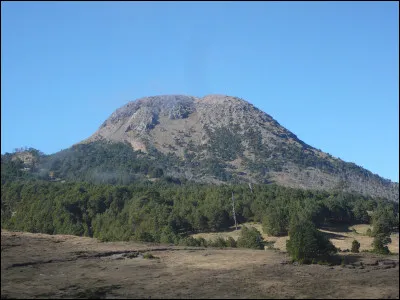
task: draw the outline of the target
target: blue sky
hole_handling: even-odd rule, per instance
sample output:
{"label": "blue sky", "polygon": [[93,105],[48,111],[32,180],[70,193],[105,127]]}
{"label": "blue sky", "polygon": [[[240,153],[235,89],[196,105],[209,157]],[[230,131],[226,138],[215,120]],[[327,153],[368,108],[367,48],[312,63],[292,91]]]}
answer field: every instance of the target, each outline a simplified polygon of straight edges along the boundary
{"label": "blue sky", "polygon": [[201,97],[210,94],[224,94],[241,97],[267,113],[305,142],[346,161],[353,162],[395,182],[399,180],[399,2],[371,2],[108,2],[1,2],[1,153],[12,152],[14,148],[23,146],[34,147],[48,154],[64,149],[90,136],[113,111],[129,101],[145,96],[164,94],[183,94]]}

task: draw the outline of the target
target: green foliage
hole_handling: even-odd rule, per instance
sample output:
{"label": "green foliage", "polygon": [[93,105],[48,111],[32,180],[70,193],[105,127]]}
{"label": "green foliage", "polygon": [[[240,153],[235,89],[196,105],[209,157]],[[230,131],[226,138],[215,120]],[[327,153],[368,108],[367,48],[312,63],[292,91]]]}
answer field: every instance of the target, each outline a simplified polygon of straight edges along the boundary
{"label": "green foliage", "polygon": [[285,236],[288,232],[288,219],[289,215],[287,209],[282,206],[272,206],[266,213],[262,219],[263,231],[269,235],[274,236]]}
{"label": "green foliage", "polygon": [[187,237],[185,238],[184,238],[179,241],[179,245],[187,246],[196,247],[200,246],[200,241],[192,237]]}
{"label": "green foliage", "polygon": [[196,238],[198,246],[203,247],[207,247],[208,245],[207,241],[203,238],[201,237],[197,238]]}
{"label": "green foliage", "polygon": [[59,180],[75,181],[76,182],[83,181],[101,184],[129,184],[133,182],[142,181],[148,176],[155,178],[163,178],[165,172],[173,166],[180,166],[180,161],[174,154],[165,155],[153,148],[148,155],[144,155],[139,151],[134,151],[130,145],[126,143],[110,143],[102,141],[98,141],[86,144],[79,144],[51,155],[45,155],[39,151],[34,149],[29,150],[32,155],[36,158],[34,165],[30,165],[29,171],[24,171],[25,165],[19,160],[12,160],[13,154],[2,155],[2,182],[20,179],[36,179],[49,180],[49,172],[52,171]]}
{"label": "green foliage", "polygon": [[360,245],[360,244],[357,240],[353,240],[352,243],[351,252],[355,253],[359,253]]}
{"label": "green foliage", "polygon": [[[330,193],[319,191],[305,191],[273,185],[258,184],[252,185],[253,193],[245,183],[229,186],[221,186],[162,180],[154,182],[138,181],[128,185],[114,185],[102,183],[74,182],[54,182],[29,178],[17,178],[3,172],[3,165],[12,162],[2,156],[1,215],[2,228],[17,230],[55,234],[69,234],[94,237],[104,241],[128,240],[173,244],[184,244],[206,246],[207,241],[199,239],[185,239],[191,234],[197,232],[224,231],[234,224],[231,198],[233,190],[235,197],[236,218],[241,223],[249,221],[263,221],[264,228],[269,234],[282,235],[289,229],[288,220],[300,217],[318,224],[333,220],[339,222],[349,218],[353,221],[352,208],[365,197],[354,194]],[[381,220],[385,220],[388,213],[396,216],[398,210],[395,206],[385,210],[382,201],[366,199],[369,204],[364,209],[374,209],[375,228],[387,228]],[[259,239],[253,238],[254,244],[242,237],[238,241],[237,246],[261,248],[262,240],[259,235]],[[234,247],[234,241],[229,239],[224,241],[225,246]],[[385,213],[377,213],[380,209]]]}
{"label": "green foliage", "polygon": [[244,248],[260,249],[264,249],[264,245],[262,236],[261,234],[256,228],[252,227],[248,227],[244,226],[241,231],[239,237],[237,241],[237,247]]}
{"label": "green foliage", "polygon": [[311,221],[307,220],[297,220],[292,222],[289,233],[289,239],[286,243],[287,250],[289,254],[293,259],[302,263],[310,263],[313,259],[320,260],[325,259],[337,251],[333,245],[322,233],[317,230],[315,226]]}
{"label": "green foliage", "polygon": [[211,158],[210,159],[206,159],[201,162],[200,164],[200,168],[204,170],[207,173],[215,177],[220,180],[225,181],[232,179],[232,177],[230,173],[226,171],[226,164],[219,161],[219,160]]}
{"label": "green foliage", "polygon": [[391,238],[386,234],[380,233],[375,235],[372,245],[373,247],[373,252],[380,254],[390,254],[390,252],[387,246],[387,244],[391,242]]}
{"label": "green foliage", "polygon": [[218,247],[220,248],[227,247],[227,243],[225,239],[223,237],[219,236],[217,238],[212,241],[211,241],[207,244],[212,247]]}
{"label": "green foliage", "polygon": [[28,172],[24,171],[25,164],[20,159],[12,160],[12,156],[11,154],[1,155],[1,183],[3,184],[7,182],[16,181],[20,181],[24,180],[33,179],[33,176]]}
{"label": "green foliage", "polygon": [[237,247],[237,243],[232,237],[228,237],[227,240],[220,236],[206,243],[204,243],[204,246],[217,247],[219,248],[230,247],[232,248]]}
{"label": "green foliage", "polygon": [[237,132],[239,131],[238,128],[233,128],[233,130],[229,127],[220,127],[222,128],[217,128],[213,131],[207,130],[211,141],[208,143],[209,149],[216,157],[221,159],[224,161],[231,161],[237,158],[238,155],[243,151],[241,143],[241,136]]}
{"label": "green foliage", "polygon": [[150,253],[145,253],[144,255],[143,253],[143,258],[146,259],[156,259],[159,257],[156,257]]}
{"label": "green foliage", "polygon": [[373,228],[372,232],[372,236],[375,236],[379,234],[390,235],[396,225],[396,219],[395,212],[391,206],[389,205],[380,205],[373,213],[372,220],[372,224]]}
{"label": "green foliage", "polygon": [[373,229],[371,234],[374,238],[372,245],[374,253],[385,254],[390,254],[387,244],[391,242],[390,234],[396,227],[397,222],[396,217],[396,211],[393,206],[388,203],[382,204],[380,203],[374,212],[373,211],[372,222]]}
{"label": "green foliage", "polygon": [[149,172],[149,175],[154,178],[159,178],[163,176],[163,174],[164,174],[162,169],[160,168],[151,168]]}
{"label": "green foliage", "polygon": [[227,248],[228,247],[235,248],[237,247],[237,243],[232,237],[228,237],[226,241]]}

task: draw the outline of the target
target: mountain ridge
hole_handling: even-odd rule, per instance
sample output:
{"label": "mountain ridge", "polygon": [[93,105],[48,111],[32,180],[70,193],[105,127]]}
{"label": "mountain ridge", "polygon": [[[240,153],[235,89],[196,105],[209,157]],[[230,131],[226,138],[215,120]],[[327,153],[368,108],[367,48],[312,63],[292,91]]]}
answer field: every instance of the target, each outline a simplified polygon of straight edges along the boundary
{"label": "mountain ridge", "polygon": [[[165,95],[145,97],[131,101],[114,111],[95,133],[78,144],[85,144],[97,141],[105,141],[129,143],[133,149],[148,154],[153,151],[157,151],[164,155],[174,155],[184,166],[177,169],[172,166],[167,167],[167,173],[200,182],[221,183],[226,181],[264,183],[271,182],[290,187],[328,190],[341,189],[398,201],[398,184],[383,178],[353,163],[345,162],[307,144],[281,125],[273,117],[241,98],[216,94],[202,97],[196,97],[184,95]],[[214,173],[210,171],[214,165]],[[224,175],[216,176],[217,172]]]}

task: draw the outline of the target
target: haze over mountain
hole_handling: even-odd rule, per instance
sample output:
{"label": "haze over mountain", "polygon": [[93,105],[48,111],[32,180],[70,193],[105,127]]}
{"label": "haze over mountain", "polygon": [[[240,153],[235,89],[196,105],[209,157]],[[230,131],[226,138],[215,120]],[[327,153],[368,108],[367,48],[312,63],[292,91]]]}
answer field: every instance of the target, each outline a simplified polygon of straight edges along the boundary
{"label": "haze over mountain", "polygon": [[299,188],[327,190],[341,190],[359,193],[376,197],[382,197],[398,201],[399,185],[354,164],[343,161],[308,145],[291,132],[283,127],[269,115],[261,111],[243,99],[222,95],[209,95],[201,98],[181,95],[164,95],[138,99],[130,102],[115,111],[92,136],[80,143],[80,145],[99,141],[127,143],[143,157],[150,159],[164,157],[161,167],[164,174],[176,177],[183,177],[192,181],[211,183],[238,182],[267,183],[274,182],[280,185]]}

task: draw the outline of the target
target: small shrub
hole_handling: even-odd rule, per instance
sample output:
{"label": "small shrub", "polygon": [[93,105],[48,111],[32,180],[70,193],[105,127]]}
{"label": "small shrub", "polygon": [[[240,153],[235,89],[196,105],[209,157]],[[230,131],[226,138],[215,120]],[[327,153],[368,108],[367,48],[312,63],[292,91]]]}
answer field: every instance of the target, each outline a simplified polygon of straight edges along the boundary
{"label": "small shrub", "polygon": [[215,239],[215,240],[208,243],[211,247],[218,247],[220,248],[227,247],[227,243],[224,238],[223,238],[220,236]]}
{"label": "small shrub", "polygon": [[180,245],[186,246],[197,247],[195,246],[200,246],[200,241],[192,237],[187,237],[185,238],[180,240]]}
{"label": "small shrub", "polygon": [[129,258],[134,258],[138,257],[139,253],[137,252],[131,252],[127,254],[126,257]]}
{"label": "small shrub", "polygon": [[237,247],[237,243],[232,237],[228,237],[228,240],[227,238],[226,243],[227,247],[235,248]]}
{"label": "small shrub", "polygon": [[205,247],[207,247],[207,242],[204,238],[200,237],[198,238],[196,238],[198,246]]}
{"label": "small shrub", "polygon": [[143,253],[143,258],[146,259],[154,259],[158,258],[154,256],[150,253],[145,253],[144,255]]}
{"label": "small shrub", "polygon": [[345,266],[347,264],[347,260],[346,256],[342,256],[341,261],[341,266]]}
{"label": "small shrub", "polygon": [[372,232],[370,228],[368,228],[366,232],[367,237],[368,236],[371,236],[372,234]]}
{"label": "small shrub", "polygon": [[360,245],[360,244],[357,240],[353,240],[351,250],[352,253],[359,253]]}

